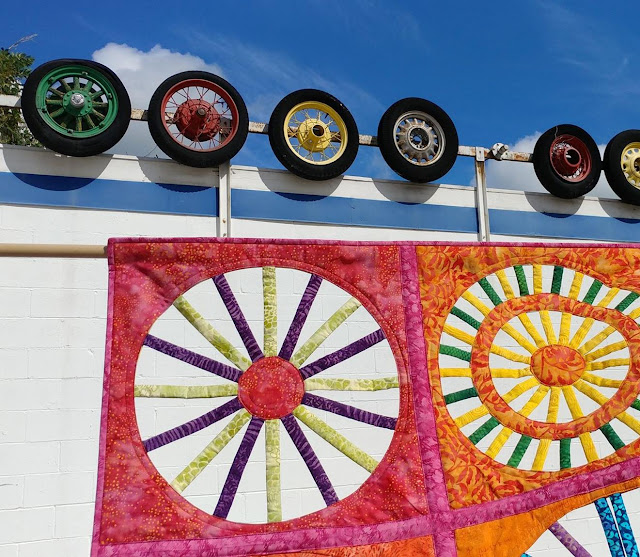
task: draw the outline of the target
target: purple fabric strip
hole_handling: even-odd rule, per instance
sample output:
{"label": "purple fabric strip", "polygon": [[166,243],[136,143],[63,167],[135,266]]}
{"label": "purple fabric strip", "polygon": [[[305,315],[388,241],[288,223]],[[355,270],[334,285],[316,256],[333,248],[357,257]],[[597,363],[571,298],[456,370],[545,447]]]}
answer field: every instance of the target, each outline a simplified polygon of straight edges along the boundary
{"label": "purple fabric strip", "polygon": [[557,522],[555,522],[549,527],[549,531],[555,536],[570,553],[576,557],[592,557],[590,553],[565,529]]}
{"label": "purple fabric strip", "polygon": [[246,348],[250,358],[254,362],[264,356],[238,303],[224,275],[220,274],[212,279],[231,318]]}
{"label": "purple fabric strip", "polygon": [[145,345],[155,350],[221,377],[233,381],[238,382],[241,374],[240,370],[219,362],[207,357],[178,346],[152,335],[148,334],[144,341]]}
{"label": "purple fabric strip", "polygon": [[201,416],[172,429],[148,439],[143,442],[144,447],[147,452],[151,451],[201,430],[235,412],[243,407],[237,397]]}
{"label": "purple fabric strip", "polygon": [[263,420],[257,417],[253,417],[238,449],[222,490],[215,510],[213,514],[221,518],[226,518],[231,508],[234,499],[243,473],[263,424]]}
{"label": "purple fabric strip", "polygon": [[312,275],[304,292],[280,351],[279,357],[289,361],[292,355],[309,312],[315,298],[317,294],[323,279],[315,274]]}
{"label": "purple fabric strip", "polygon": [[350,344],[343,348],[325,356],[306,366],[300,369],[303,379],[307,379],[343,361],[348,359],[357,354],[371,347],[385,339],[384,334],[380,328],[378,330]]}
{"label": "purple fabric strip", "polygon": [[397,419],[370,412],[348,405],[309,393],[305,393],[302,400],[302,404],[315,408],[323,410],[377,427],[394,430],[396,425]]}
{"label": "purple fabric strip", "polygon": [[306,464],[325,501],[328,506],[338,502],[338,498],[332,485],[318,458],[299,425],[293,415],[290,414],[281,419],[288,433]]}

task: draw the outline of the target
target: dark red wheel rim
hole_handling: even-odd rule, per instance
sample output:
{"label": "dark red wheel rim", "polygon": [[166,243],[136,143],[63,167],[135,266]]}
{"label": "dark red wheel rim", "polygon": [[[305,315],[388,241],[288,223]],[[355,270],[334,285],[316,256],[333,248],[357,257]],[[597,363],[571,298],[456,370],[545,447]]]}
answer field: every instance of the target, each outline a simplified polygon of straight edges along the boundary
{"label": "dark red wheel rim", "polygon": [[217,150],[228,144],[236,134],[239,126],[239,116],[237,106],[227,91],[219,85],[205,79],[189,79],[180,82],[171,87],[164,96],[161,107],[165,129],[175,142],[187,149],[198,152],[209,152]]}
{"label": "dark red wheel rim", "polygon": [[556,137],[550,147],[550,159],[553,170],[565,181],[575,183],[584,180],[590,173],[592,166],[591,155],[585,143],[576,137],[571,135],[566,134]]}

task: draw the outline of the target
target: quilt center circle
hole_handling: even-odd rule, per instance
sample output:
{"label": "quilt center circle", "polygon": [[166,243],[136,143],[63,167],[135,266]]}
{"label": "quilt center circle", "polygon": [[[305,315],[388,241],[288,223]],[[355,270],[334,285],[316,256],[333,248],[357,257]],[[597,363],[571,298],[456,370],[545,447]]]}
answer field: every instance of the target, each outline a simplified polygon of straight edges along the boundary
{"label": "quilt center circle", "polygon": [[561,387],[571,385],[580,379],[586,368],[586,364],[582,355],[576,350],[570,347],[557,344],[552,344],[540,348],[532,354],[530,366],[531,371],[536,378],[544,385]]}
{"label": "quilt center circle", "polygon": [[293,364],[276,356],[262,358],[252,364],[241,376],[238,383],[238,397],[245,409],[253,415],[266,420],[283,418],[292,412],[301,403],[304,392],[304,383],[299,371]]}

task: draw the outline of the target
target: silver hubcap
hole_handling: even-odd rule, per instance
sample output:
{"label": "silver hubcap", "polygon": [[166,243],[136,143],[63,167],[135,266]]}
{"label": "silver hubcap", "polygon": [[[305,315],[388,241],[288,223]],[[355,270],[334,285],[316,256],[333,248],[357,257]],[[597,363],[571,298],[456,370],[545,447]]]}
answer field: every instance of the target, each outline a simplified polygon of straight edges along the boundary
{"label": "silver hubcap", "polygon": [[84,96],[79,93],[75,93],[71,96],[70,100],[70,104],[74,106],[76,108],[82,107],[84,105],[85,101]]}
{"label": "silver hubcap", "polygon": [[394,127],[394,135],[396,147],[402,156],[410,162],[420,166],[426,166],[432,164],[441,158],[445,147],[445,139],[443,130],[436,120],[424,112],[416,111],[405,113],[398,118]]}

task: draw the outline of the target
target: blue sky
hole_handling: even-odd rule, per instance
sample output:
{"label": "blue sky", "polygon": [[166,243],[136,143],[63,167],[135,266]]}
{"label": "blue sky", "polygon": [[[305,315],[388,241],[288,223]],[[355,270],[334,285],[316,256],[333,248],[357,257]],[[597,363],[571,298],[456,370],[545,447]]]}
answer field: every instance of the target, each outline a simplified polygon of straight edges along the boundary
{"label": "blue sky", "polygon": [[[362,133],[375,134],[380,116],[392,102],[407,96],[420,96],[440,104],[454,120],[462,144],[491,147],[496,141],[531,150],[537,133],[561,123],[574,123],[586,129],[603,146],[620,130],[640,127],[640,87],[636,17],[628,4],[597,1],[526,0],[519,2],[382,2],[373,0],[219,2],[157,3],[155,9],[119,1],[100,4],[71,3],[60,9],[27,9],[18,2],[3,7],[2,46],[34,32],[37,38],[21,47],[36,58],[35,65],[58,57],[93,58],[107,64],[123,79],[135,106],[143,106],[162,79],[185,69],[205,69],[223,74],[244,96],[252,121],[267,121],[274,106],[284,95],[296,89],[310,87],[325,89],[342,100],[352,112]],[[495,162],[489,170],[489,186],[535,188],[530,165]],[[279,168],[265,136],[251,136],[234,163]],[[375,148],[362,147],[349,174],[388,178],[394,177]],[[132,123],[130,137],[119,148],[133,154],[155,155],[143,124]],[[443,182],[468,184],[472,177],[471,160],[461,159]]]}

